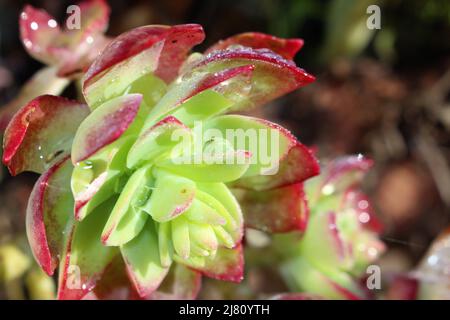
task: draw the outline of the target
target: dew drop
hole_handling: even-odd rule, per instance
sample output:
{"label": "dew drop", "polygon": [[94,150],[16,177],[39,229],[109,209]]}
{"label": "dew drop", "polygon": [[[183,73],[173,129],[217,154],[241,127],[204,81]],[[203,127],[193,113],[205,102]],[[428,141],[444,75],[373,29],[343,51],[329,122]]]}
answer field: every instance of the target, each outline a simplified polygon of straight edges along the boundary
{"label": "dew drop", "polygon": [[377,249],[372,247],[373,248],[369,248],[368,251],[368,255],[371,257],[376,257],[378,253],[378,250]]}
{"label": "dew drop", "polygon": [[26,48],[31,48],[32,46],[32,42],[28,39],[24,39],[24,41],[23,41]]}
{"label": "dew drop", "polygon": [[323,187],[322,192],[324,195],[328,195],[332,194],[335,190],[334,186],[332,184],[328,184]]}
{"label": "dew drop", "polygon": [[427,260],[428,264],[431,265],[436,265],[439,259],[438,256],[434,255],[431,255]]}
{"label": "dew drop", "polygon": [[48,26],[51,28],[55,28],[57,26],[57,22],[53,19],[49,19],[51,20],[48,20]]}
{"label": "dew drop", "polygon": [[33,30],[37,30],[39,26],[38,26],[37,22],[33,21],[30,25],[31,29]]}
{"label": "dew drop", "polygon": [[366,210],[368,208],[369,204],[367,200],[362,200],[358,202],[358,207],[363,210]]}
{"label": "dew drop", "polygon": [[370,218],[369,214],[366,212],[362,212],[359,216],[358,218],[361,223],[365,223],[369,222]]}

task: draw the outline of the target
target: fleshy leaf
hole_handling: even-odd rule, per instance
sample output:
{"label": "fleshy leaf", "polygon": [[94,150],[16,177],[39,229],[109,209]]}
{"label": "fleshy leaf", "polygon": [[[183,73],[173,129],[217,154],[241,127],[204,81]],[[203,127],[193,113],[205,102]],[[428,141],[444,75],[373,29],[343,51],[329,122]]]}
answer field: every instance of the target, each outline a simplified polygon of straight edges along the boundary
{"label": "fleshy leaf", "polygon": [[86,296],[82,299],[84,300],[88,298],[95,300],[136,300],[140,298],[128,277],[122,256],[119,253],[106,268],[100,280],[98,280],[94,289]]}
{"label": "fleshy leaf", "polygon": [[328,299],[360,300],[364,295],[360,287],[352,277],[343,272],[334,272],[332,275],[324,273],[309,263],[306,259],[300,257],[289,261],[282,266],[282,272],[286,280],[286,284],[290,287],[292,291],[304,291],[313,294],[317,294]]}
{"label": "fleshy leaf", "polygon": [[70,232],[73,221],[73,216],[72,214],[74,202],[70,189],[70,177],[73,167],[68,156],[52,167],[40,177],[36,183],[30,196],[27,210],[26,225],[27,234],[31,249],[35,258],[39,265],[48,275],[52,275],[58,264],[58,258],[63,249],[66,234]]}
{"label": "fleshy leaf", "polygon": [[244,272],[244,261],[242,245],[240,244],[233,249],[223,248],[218,248],[216,255],[210,258],[206,258],[203,266],[199,265],[190,265],[191,261],[189,260],[184,260],[180,262],[187,265],[200,272],[204,275],[211,278],[225,281],[229,281],[238,283],[243,280]]}
{"label": "fleshy leaf", "polygon": [[207,49],[205,53],[209,53],[218,50],[223,50],[231,47],[239,46],[250,47],[254,49],[269,49],[286,59],[292,60],[297,52],[302,48],[304,41],[301,39],[285,39],[262,33],[256,32],[247,32],[232,36],[215,44],[211,47]]}
{"label": "fleshy leaf", "polygon": [[317,160],[309,149],[305,146],[298,142],[288,151],[286,156],[280,161],[278,172],[274,175],[259,175],[251,177],[243,177],[236,181],[231,183],[231,187],[235,187],[260,191],[273,189],[301,182],[314,176],[318,175],[320,171],[320,167]]}
{"label": "fleshy leaf", "polygon": [[245,217],[244,220],[247,227],[258,229],[265,232],[278,233],[293,231],[304,231],[307,225],[309,214],[306,198],[303,190],[303,186],[301,183],[264,191],[256,191],[237,189],[233,190],[238,199]]}
{"label": "fleshy leaf", "polygon": [[173,248],[171,234],[171,224],[169,223],[160,223],[158,229],[159,254],[160,254],[161,261],[161,265],[165,267],[169,267],[172,262]]}
{"label": "fleshy leaf", "polygon": [[68,79],[58,77],[56,74],[56,67],[45,67],[37,72],[24,84],[16,97],[11,101],[0,109],[0,133],[3,133],[11,119],[12,119],[14,115],[21,107],[25,105],[34,98],[45,94],[54,95],[59,95],[69,83]]}
{"label": "fleshy leaf", "polygon": [[226,182],[235,180],[241,177],[246,171],[248,169],[251,155],[247,152],[243,151],[235,151],[214,155],[213,158],[206,157],[186,156],[175,157],[158,163],[158,166],[176,174],[186,177],[195,181],[204,182]]}
{"label": "fleshy leaf", "polygon": [[187,260],[189,258],[191,250],[191,244],[189,232],[189,224],[184,216],[179,216],[171,222],[171,227],[173,244],[174,250],[183,260]]}
{"label": "fleshy leaf", "polygon": [[138,94],[131,94],[110,100],[92,112],[80,125],[73,141],[72,154],[72,162],[75,164],[86,159],[102,148],[117,140],[127,129],[131,124],[135,118],[142,100],[142,95]]}
{"label": "fleshy leaf", "polygon": [[57,62],[57,58],[48,51],[50,45],[56,41],[62,34],[62,32],[55,19],[43,10],[36,9],[28,4],[21,13],[19,22],[22,41],[29,54],[39,60],[47,64],[53,64]]}
{"label": "fleshy leaf", "polygon": [[205,130],[212,129],[218,130],[221,134],[220,137],[225,137],[235,150],[247,150],[252,156],[250,162],[251,163],[243,178],[258,175],[273,175],[277,173],[279,168],[279,162],[288,155],[289,150],[295,146],[297,142],[294,136],[287,130],[271,122],[256,118],[239,115],[226,115],[216,117],[205,123]]}
{"label": "fleshy leaf", "polygon": [[184,266],[178,263],[175,267],[175,277],[173,285],[173,294],[176,299],[195,299],[200,291],[201,283],[201,274]]}
{"label": "fleshy leaf", "polygon": [[122,187],[125,182],[122,176],[128,172],[124,169],[127,154],[133,140],[130,138],[123,138],[118,140],[99,151],[87,160],[79,163],[74,168],[71,180],[71,186],[75,201],[75,206],[74,211],[76,219],[80,221],[96,207],[116,193]]}
{"label": "fleshy leaf", "polygon": [[[149,298],[152,300],[192,300],[196,298],[201,288],[201,273],[185,266],[181,264],[175,264],[158,290],[153,293]],[[165,280],[170,277],[169,281]]]}
{"label": "fleshy leaf", "polygon": [[151,175],[151,168],[147,167],[143,167],[133,173],[122,190],[105,226],[102,233],[102,241],[105,245],[112,246],[119,246],[124,244],[133,239],[142,229],[146,222],[148,215],[139,208],[143,201],[148,197],[153,179]]}
{"label": "fleshy leaf", "polygon": [[[136,28],[115,38],[103,51],[101,55],[97,58],[86,73],[84,78],[83,91],[87,101],[92,108],[100,102],[120,94],[134,81],[145,74],[153,73],[169,83],[177,74],[179,68],[184,61],[186,55],[193,46],[203,41],[204,35],[201,26],[193,24],[170,26],[150,25]],[[128,76],[124,77],[122,71],[126,68]]]}
{"label": "fleshy leaf", "polygon": [[[233,240],[234,244],[238,243],[241,241],[243,234],[243,216],[240,205],[232,193],[224,183],[199,183],[197,188],[211,197],[205,197],[199,198],[207,205],[212,208],[226,219],[226,223],[223,227],[226,229]],[[215,228],[217,236],[220,238],[221,232],[219,231],[221,227],[219,226]],[[223,237],[222,238],[223,241],[228,242]]]}
{"label": "fleshy leaf", "polygon": [[307,259],[316,265],[327,266],[330,268],[338,268],[342,270],[350,270],[353,266],[354,260],[353,260],[351,244],[346,240],[341,228],[338,224],[339,221],[335,212],[316,212],[309,221],[308,230],[304,236],[301,243],[301,250],[306,259]]}
{"label": "fleshy leaf", "polygon": [[33,100],[17,112],[6,129],[4,139],[4,149],[3,160],[4,164],[8,166],[11,174],[15,175],[23,171],[31,171],[42,173],[55,163],[69,154],[73,137],[78,127],[85,117],[88,115],[89,111],[87,106],[78,102],[55,96],[45,95]]}
{"label": "fleshy leaf", "polygon": [[156,290],[168,272],[168,267],[162,267],[160,259],[158,245],[158,239],[153,222],[149,219],[143,229],[137,237],[120,248],[124,259],[129,277],[141,297],[144,297],[148,296]]}
{"label": "fleshy leaf", "polygon": [[187,210],[191,205],[195,195],[196,187],[194,181],[188,179],[180,176],[175,175],[162,171],[158,171],[154,189],[147,203],[143,206],[143,210],[150,214],[155,221],[160,222],[165,222],[173,219]]}
{"label": "fleshy leaf", "polygon": [[250,64],[254,66],[250,92],[245,102],[233,109],[238,110],[250,107],[261,105],[288,93],[298,88],[313,82],[315,78],[296,66],[292,61],[287,60],[267,49],[237,48],[225,50],[219,50],[212,52],[201,59],[194,62],[190,69],[195,72],[219,72],[226,69]]}
{"label": "fleshy leaf", "polygon": [[171,116],[168,116],[142,133],[135,142],[130,151],[127,158],[127,167],[132,168],[145,161],[151,161],[167,152],[172,150],[176,146],[185,140],[190,141],[192,133],[190,129],[185,126],[175,118]]}
{"label": "fleshy leaf", "polygon": [[218,212],[198,199],[194,199],[191,206],[186,212],[186,216],[190,221],[200,223],[206,223],[212,225],[224,225],[226,222],[225,218],[221,216]]}
{"label": "fleshy leaf", "polygon": [[58,299],[81,299],[94,288],[96,283],[100,278],[108,265],[112,262],[114,257],[118,254],[118,248],[104,246],[101,241],[101,232],[105,224],[108,217],[108,213],[112,210],[116,199],[114,198],[101,205],[82,221],[76,223],[66,246],[64,257],[60,264],[59,282],[58,291]]}
{"label": "fleshy leaf", "polygon": [[202,251],[207,250],[204,252],[214,252],[217,250],[219,243],[213,228],[209,225],[204,223],[201,224],[197,223],[189,223],[189,233],[190,241]]}
{"label": "fleshy leaf", "polygon": [[[215,115],[224,113],[235,104],[238,104],[245,100],[250,89],[252,72],[254,68],[251,64],[239,67],[227,69],[216,73],[206,75],[190,86],[186,84],[188,76],[183,76],[184,81],[180,85],[185,91],[185,97],[180,97],[177,103],[173,105],[178,109],[172,114],[187,125],[192,126],[197,121],[207,120]],[[173,88],[174,91],[179,89]]]}
{"label": "fleshy leaf", "polygon": [[147,119],[147,123],[144,129],[155,122],[170,114],[181,117],[180,119],[190,125],[196,120],[203,120],[217,114],[223,113],[235,105],[241,103],[245,100],[250,89],[252,75],[254,67],[251,65],[246,65],[225,69],[218,72],[210,72],[207,70],[200,72],[189,72],[181,77],[172,85],[167,93],[155,106]]}
{"label": "fleshy leaf", "polygon": [[[160,42],[169,40],[170,43],[164,43],[164,47],[161,56],[169,61],[176,58],[172,65],[170,65],[170,69],[177,71],[179,67],[184,60],[187,53],[193,46],[204,40],[204,35],[201,25],[192,24],[171,26],[151,25],[139,27],[132,30],[117,37],[102,53],[92,65],[85,76],[85,81],[90,82],[93,78],[109,68],[127,59],[136,55]],[[161,67],[167,67],[168,64],[160,62]],[[165,50],[171,50],[170,54],[166,54]]]}

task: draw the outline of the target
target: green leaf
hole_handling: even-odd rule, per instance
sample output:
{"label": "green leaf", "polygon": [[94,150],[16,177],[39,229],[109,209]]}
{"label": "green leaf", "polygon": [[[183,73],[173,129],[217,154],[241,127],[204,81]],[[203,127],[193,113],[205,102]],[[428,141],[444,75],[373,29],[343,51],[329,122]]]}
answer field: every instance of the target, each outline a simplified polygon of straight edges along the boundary
{"label": "green leaf", "polygon": [[151,171],[151,167],[143,167],[131,175],[121,193],[102,232],[102,241],[105,245],[112,246],[119,246],[128,242],[138,235],[144,226],[148,217],[146,213],[142,211],[139,207],[149,196],[153,180]]}
{"label": "green leaf", "polygon": [[97,281],[103,273],[105,269],[118,252],[117,248],[104,246],[101,241],[101,231],[107,220],[109,213],[112,209],[116,199],[113,198],[98,207],[87,217],[83,221],[76,223],[66,247],[65,253],[62,256],[66,258],[60,262],[60,266],[58,299],[80,299],[94,288]]}
{"label": "green leaf", "polygon": [[211,90],[206,90],[196,95],[188,100],[179,107],[176,111],[171,114],[178,119],[186,125],[190,127],[193,126],[196,121],[203,121],[209,119],[215,115],[223,113],[227,109],[234,103],[231,100],[227,99],[221,94],[215,91]]}
{"label": "green leaf", "polygon": [[155,158],[162,157],[172,151],[176,146],[180,146],[180,153],[185,143],[191,144],[192,136],[191,130],[175,118],[170,116],[169,116],[140,134],[140,135],[132,147],[127,158],[127,168],[133,168],[145,162],[155,161]]}
{"label": "green leaf", "polygon": [[286,156],[289,150],[295,145],[296,141],[295,137],[287,130],[275,124],[268,121],[256,118],[238,115],[225,115],[211,119],[205,123],[205,130],[211,129],[215,129],[220,131],[223,137],[229,141],[235,150],[245,150],[251,153],[250,165],[244,176],[245,177],[262,174],[269,175],[273,175],[278,171],[281,159]]}
{"label": "green leaf", "polygon": [[[240,241],[242,237],[243,231],[243,216],[241,208],[238,202],[234,196],[226,185],[222,183],[201,183],[203,184],[198,184],[198,188],[208,195],[210,196],[205,199],[205,203],[210,205],[223,215],[223,207],[227,214],[231,219],[227,220],[227,224],[224,226],[228,231],[236,243]],[[215,207],[218,201],[221,206]],[[216,201],[212,201],[213,198]],[[208,200],[212,202],[207,202]]]}
{"label": "green leaf", "polygon": [[189,223],[189,235],[191,243],[205,250],[208,255],[210,255],[210,251],[216,251],[219,244],[217,238],[213,229],[210,225],[203,223],[204,224],[196,223]]}
{"label": "green leaf", "polygon": [[244,260],[243,256],[242,245],[238,244],[234,249],[222,248],[218,248],[216,255],[212,256],[209,258],[205,258],[195,261],[191,259],[186,260],[182,260],[177,259],[179,262],[200,272],[204,275],[211,278],[239,283],[243,279],[244,267]]}
{"label": "green leaf", "polygon": [[145,129],[167,116],[175,113],[180,116],[189,123],[197,119],[208,117],[219,113],[223,113],[232,106],[245,100],[250,89],[249,85],[253,69],[253,65],[246,65],[233,68],[225,69],[218,72],[210,72],[206,71],[198,72],[192,72],[185,74],[172,84],[166,94],[157,104],[147,118]]}
{"label": "green leaf", "polygon": [[199,182],[227,182],[235,180],[241,177],[245,173],[249,166],[250,155],[247,152],[239,151],[216,154],[211,156],[206,154],[196,155],[183,155],[162,161],[157,164],[160,167],[177,174]]}
{"label": "green leaf", "polygon": [[195,183],[191,180],[160,170],[158,170],[156,174],[156,182],[152,193],[147,203],[141,208],[151,215],[154,220],[160,222],[165,222],[175,218],[187,210],[191,205],[195,195],[196,189]]}
{"label": "green leaf", "polygon": [[135,119],[142,100],[142,95],[138,94],[131,94],[116,98],[105,103],[91,113],[81,124],[78,129],[73,142],[72,151],[72,160],[74,164],[85,160],[101,149],[112,143],[121,137]]}
{"label": "green leaf", "polygon": [[[221,226],[215,226],[214,230],[219,230],[218,237],[226,243],[230,243],[226,238],[232,238],[233,246],[241,240],[243,234],[242,213],[240,212],[240,208],[233,205],[231,206],[232,203],[227,201],[228,195],[224,195],[225,205],[219,200],[215,198],[213,190],[211,194],[197,189],[197,198],[213,209],[221,215],[226,221],[225,225]],[[226,231],[229,237],[219,234],[223,232],[221,228]],[[214,184],[208,184],[212,186]]]}
{"label": "green leaf", "polygon": [[350,243],[344,238],[338,222],[337,214],[334,212],[316,212],[310,219],[308,227],[301,243],[301,252],[313,265],[324,270],[334,269],[349,270],[353,267],[354,261],[352,253],[352,249]]}
{"label": "green leaf", "polygon": [[70,189],[70,177],[73,167],[68,156],[60,162],[56,164],[41,176],[36,183],[30,196],[27,209],[26,224],[26,229],[29,243],[34,256],[39,265],[48,275],[52,275],[57,266],[60,255],[64,247],[64,244],[73,224],[73,214],[74,201]]}
{"label": "green leaf", "polygon": [[75,199],[75,216],[77,220],[81,220],[100,204],[121,190],[126,181],[128,171],[124,170],[125,166],[126,157],[133,141],[130,137],[123,137],[104,148],[88,159],[77,164],[74,169],[71,180],[71,186]]}
{"label": "green leaf", "polygon": [[161,261],[161,265],[165,267],[169,267],[172,261],[173,250],[171,234],[171,226],[170,222],[166,222],[168,223],[160,223],[158,229],[159,254],[160,254]]}
{"label": "green leaf", "polygon": [[283,264],[281,268],[283,277],[286,279],[286,283],[292,291],[304,291],[310,293],[317,294],[328,299],[348,299],[355,300],[360,299],[363,295],[361,289],[349,275],[344,272],[334,272],[332,277],[316,268],[305,259],[302,257],[293,259]]}
{"label": "green leaf", "polygon": [[[109,69],[94,82],[92,81],[88,84],[84,81],[83,90],[84,96],[91,109],[95,109],[109,100],[123,95],[131,84],[143,76],[154,71],[157,66],[157,60],[162,48],[162,42],[154,46],[147,49],[134,56],[116,64]],[[159,94],[164,87],[159,81],[153,89]],[[88,74],[88,73],[85,74],[85,78]]]}
{"label": "green leaf", "polygon": [[172,233],[172,237],[174,249],[177,254],[184,260],[189,259],[190,255],[190,246],[189,225],[187,220],[184,216],[180,216],[175,219],[171,221]]}
{"label": "green leaf", "polygon": [[131,241],[122,246],[121,249],[122,255],[125,261],[126,267],[130,278],[141,297],[146,297],[155,291],[163,280],[168,272],[169,268],[161,265],[161,261],[159,253],[158,243],[158,239],[154,223],[149,219],[139,235]]}
{"label": "green leaf", "polygon": [[224,225],[226,222],[225,218],[221,216],[218,212],[198,199],[194,199],[190,208],[186,211],[185,215],[189,221],[200,223],[204,223],[212,225]]}

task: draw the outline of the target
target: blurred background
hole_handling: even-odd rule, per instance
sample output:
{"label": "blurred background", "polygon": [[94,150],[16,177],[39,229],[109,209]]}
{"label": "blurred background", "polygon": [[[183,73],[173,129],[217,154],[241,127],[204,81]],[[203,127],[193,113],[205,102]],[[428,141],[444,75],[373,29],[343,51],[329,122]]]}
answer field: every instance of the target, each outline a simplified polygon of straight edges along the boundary
{"label": "blurred background", "polygon": [[[178,0],[152,1],[110,0],[111,17],[108,35],[115,36],[133,27],[150,24],[200,23],[207,34],[205,42],[196,49],[200,51],[219,40],[240,32],[253,31],[265,32],[281,37],[297,37],[305,39],[305,45],[296,58],[296,63],[317,77],[317,81],[257,111],[258,115],[280,123],[291,130],[303,143],[316,147],[320,159],[327,159],[346,154],[364,154],[374,159],[376,164],[364,185],[376,206],[379,217],[385,224],[385,231],[382,237],[389,249],[379,263],[392,273],[408,271],[418,263],[433,239],[450,224],[450,2],[446,0],[392,0],[388,1],[366,0],[289,0],[285,1],[265,0]],[[0,0],[0,105],[4,105],[16,95],[22,84],[42,65],[27,55],[18,36],[18,18],[22,7],[27,3],[44,8],[61,21],[65,19],[67,6],[74,4],[73,0],[42,1]],[[12,179],[3,167],[0,176],[0,245],[13,241],[26,252],[26,241],[24,237],[24,216],[28,195],[37,176],[25,173]],[[369,16],[365,9],[373,3],[381,7],[381,30],[369,30],[365,24]],[[11,292],[0,291],[0,298],[26,294],[19,290]],[[28,263],[18,255],[17,266],[28,267]],[[69,87],[63,95],[75,96],[75,88]]]}

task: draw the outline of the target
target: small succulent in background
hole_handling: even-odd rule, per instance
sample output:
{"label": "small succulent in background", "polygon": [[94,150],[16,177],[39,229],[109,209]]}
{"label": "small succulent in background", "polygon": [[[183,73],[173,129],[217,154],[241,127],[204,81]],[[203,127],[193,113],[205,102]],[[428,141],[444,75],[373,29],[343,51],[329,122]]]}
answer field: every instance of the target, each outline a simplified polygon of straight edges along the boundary
{"label": "small succulent in background", "polygon": [[[26,171],[42,173],[30,197],[27,213],[27,233],[34,256],[44,271],[50,275],[59,267],[58,299],[103,298],[120,295],[110,294],[111,288],[128,288],[122,298],[193,298],[197,294],[201,274],[217,279],[239,282],[243,276],[242,240],[244,224],[271,232],[304,231],[308,219],[302,181],[319,173],[317,161],[310,151],[285,129],[268,121],[247,116],[228,114],[259,106],[315,80],[291,60],[304,43],[297,39],[282,39],[259,33],[241,34],[218,43],[202,54],[188,55],[192,47],[204,40],[202,26],[191,24],[172,26],[146,26],[134,29],[112,40],[90,66],[81,82],[86,104],[51,95],[38,96],[17,112],[5,132],[3,161],[13,175]],[[240,143],[226,135],[227,130],[267,133],[256,137],[256,141]],[[73,70],[87,54],[83,53],[63,66]],[[196,129],[199,124],[206,130],[214,130],[215,134],[207,138]],[[267,161],[278,166],[273,175],[268,175]],[[127,273],[129,279],[117,285],[118,275]],[[169,285],[169,293],[157,289]],[[174,135],[184,141],[181,148]],[[243,199],[241,207],[234,194]],[[265,146],[265,154],[259,154],[261,146]],[[37,57],[48,60],[33,50]]]}
{"label": "small succulent in background", "polygon": [[297,234],[277,235],[276,246],[286,258],[281,267],[283,275],[287,283],[293,291],[299,291],[317,295],[330,299],[363,299],[368,297],[367,292],[360,280],[366,276],[366,269],[368,265],[375,261],[384,250],[384,245],[378,238],[382,225],[377,221],[368,198],[360,189],[360,182],[372,164],[371,160],[358,156],[335,159],[323,168],[320,176],[306,182],[305,186],[310,212],[310,217],[306,231],[303,236]]}
{"label": "small succulent in background", "polygon": [[35,97],[46,94],[58,95],[68,86],[71,80],[78,80],[98,54],[110,40],[104,34],[107,28],[109,20],[109,7],[104,0],[92,0],[79,3],[80,13],[80,25],[75,28],[60,27],[55,19],[46,12],[28,5],[24,9],[20,15],[19,20],[21,39],[26,50],[32,57],[46,65],[34,75],[22,88],[16,98],[0,109],[0,133],[2,134],[10,120],[16,111]]}

